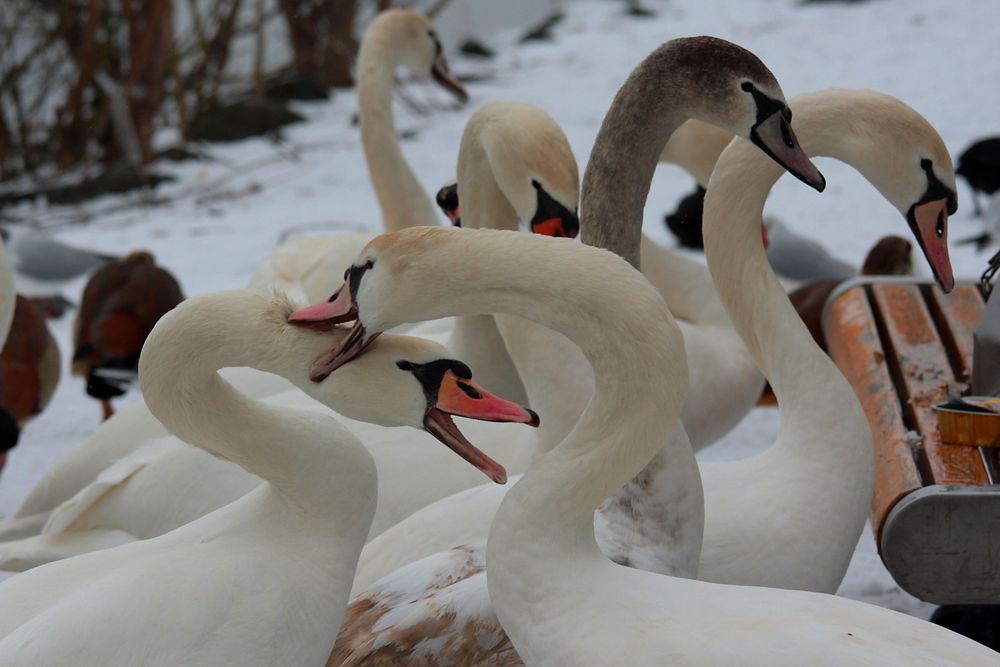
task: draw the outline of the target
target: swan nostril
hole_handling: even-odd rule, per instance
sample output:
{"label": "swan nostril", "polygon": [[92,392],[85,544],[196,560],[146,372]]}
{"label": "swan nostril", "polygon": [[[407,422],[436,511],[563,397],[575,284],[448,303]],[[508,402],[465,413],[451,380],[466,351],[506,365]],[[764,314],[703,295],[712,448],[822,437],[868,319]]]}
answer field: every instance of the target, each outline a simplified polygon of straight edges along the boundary
{"label": "swan nostril", "polygon": [[794,140],[793,140],[790,127],[788,123],[782,118],[781,125],[781,130],[782,138],[785,144],[790,148],[794,148],[795,146]]}

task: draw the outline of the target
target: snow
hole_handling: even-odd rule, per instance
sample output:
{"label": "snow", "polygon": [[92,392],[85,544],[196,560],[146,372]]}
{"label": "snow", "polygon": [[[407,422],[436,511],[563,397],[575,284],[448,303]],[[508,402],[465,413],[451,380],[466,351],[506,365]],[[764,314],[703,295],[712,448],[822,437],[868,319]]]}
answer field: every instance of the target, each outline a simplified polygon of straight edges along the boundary
{"label": "snow", "polygon": [[[416,133],[403,146],[416,174],[431,194],[452,174],[463,123],[478,105],[494,99],[516,99],[542,106],[563,126],[582,166],[609,103],[631,68],[662,41],[682,35],[712,34],[736,41],[756,53],[776,74],[787,96],[829,87],[869,87],[893,94],[920,111],[936,126],[954,156],[975,139],[1000,132],[995,89],[985,83],[1000,80],[1000,61],[995,54],[1000,4],[966,0],[878,0],[856,5],[830,3],[802,6],[793,0],[646,2],[659,13],[653,20],[624,17],[622,3],[581,1],[566,5],[567,19],[555,29],[555,42],[517,45],[520,28],[490,31],[483,20],[465,22],[485,32],[478,37],[499,52],[496,60],[485,64],[452,56],[452,67],[459,73],[489,73],[494,78],[469,86],[471,102],[458,110],[431,83],[407,85],[408,92],[439,108],[432,115],[417,115],[400,106],[396,123],[401,132]],[[329,102],[295,105],[309,122],[288,128],[279,142],[263,139],[206,147],[213,161],[156,165],[178,179],[151,195],[108,197],[74,208],[56,208],[33,202],[4,212],[50,229],[62,241],[114,254],[145,247],[178,277],[187,295],[245,286],[253,270],[284,231],[295,227],[379,230],[378,209],[363,160],[357,128],[350,123],[356,107],[353,91],[338,91]],[[907,230],[898,213],[856,173],[838,162],[818,160],[829,184],[821,196],[787,176],[777,184],[767,211],[825,244],[837,256],[857,266],[878,237]],[[0,479],[0,515],[10,513],[53,460],[88,436],[99,423],[99,405],[84,395],[82,380],[68,376],[72,316],[51,323],[64,355],[64,377],[48,410],[26,428]],[[878,559],[870,531],[863,535],[841,594],[927,617],[931,608],[897,589]],[[745,457],[770,445],[777,430],[776,411],[764,409],[753,411],[739,428],[705,453],[705,458]],[[646,230],[658,240],[669,242],[661,218],[691,186],[691,179],[674,168],[663,167],[654,180],[648,203]],[[958,278],[977,279],[991,251],[952,245],[952,259]],[[959,182],[960,210],[951,220],[951,239],[979,234],[967,187]],[[78,300],[83,279],[61,287],[64,293]],[[44,285],[20,284],[29,293],[51,291]],[[119,406],[139,400],[134,391]],[[164,144],[172,138],[172,131],[163,131]],[[919,271],[931,275],[921,260]]]}

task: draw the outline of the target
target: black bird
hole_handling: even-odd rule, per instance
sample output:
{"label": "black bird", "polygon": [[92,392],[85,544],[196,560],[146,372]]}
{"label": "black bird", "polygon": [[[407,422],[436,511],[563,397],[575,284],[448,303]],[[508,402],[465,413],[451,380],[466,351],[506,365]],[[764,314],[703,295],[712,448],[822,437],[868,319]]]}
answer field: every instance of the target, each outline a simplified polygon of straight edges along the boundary
{"label": "black bird", "polygon": [[664,221],[671,233],[675,236],[682,247],[697,249],[703,249],[702,225],[703,203],[706,190],[698,185],[695,191],[682,198],[678,204],[676,211],[665,216]]}
{"label": "black bird", "polygon": [[978,199],[979,192],[990,195],[1000,190],[1000,137],[990,137],[976,142],[963,152],[958,159],[958,166],[955,173],[964,177],[973,191],[973,202],[976,216],[980,216],[983,212]]}

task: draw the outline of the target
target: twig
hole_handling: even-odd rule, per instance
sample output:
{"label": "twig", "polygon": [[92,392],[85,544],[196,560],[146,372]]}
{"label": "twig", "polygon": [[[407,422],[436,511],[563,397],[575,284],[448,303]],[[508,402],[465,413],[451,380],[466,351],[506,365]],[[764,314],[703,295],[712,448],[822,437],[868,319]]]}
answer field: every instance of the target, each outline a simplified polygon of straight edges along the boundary
{"label": "twig", "polygon": [[99,71],[94,74],[94,80],[109,100],[109,109],[116,138],[121,147],[126,161],[135,168],[142,165],[142,152],[137,132],[129,111],[128,103],[122,88],[103,71]]}
{"label": "twig", "polygon": [[42,229],[58,229],[86,223],[94,219],[101,219],[134,208],[158,206],[177,203],[186,200],[209,200],[220,195],[222,188],[235,178],[242,177],[253,171],[281,162],[296,162],[301,154],[318,150],[327,150],[332,147],[343,145],[344,140],[332,140],[303,144],[290,144],[272,154],[239,165],[233,164],[230,172],[221,175],[209,182],[187,186],[170,196],[159,196],[149,193],[143,193],[139,198],[116,202],[103,207],[86,210],[79,207],[69,211],[61,211],[47,217],[34,212],[28,217],[19,218],[15,215],[7,214],[8,219]]}

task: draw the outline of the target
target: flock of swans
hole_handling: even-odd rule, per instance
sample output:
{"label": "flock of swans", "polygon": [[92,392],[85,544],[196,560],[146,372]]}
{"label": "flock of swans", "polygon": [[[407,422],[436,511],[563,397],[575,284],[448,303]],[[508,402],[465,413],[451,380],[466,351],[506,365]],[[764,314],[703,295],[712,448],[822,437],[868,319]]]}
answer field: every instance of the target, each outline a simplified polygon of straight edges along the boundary
{"label": "flock of swans", "polygon": [[[834,596],[862,531],[872,491],[874,463],[870,429],[851,387],[813,341],[767,261],[760,230],[764,201],[784,170],[821,192],[826,182],[807,156],[832,156],[857,168],[902,214],[943,289],[954,287],[947,247],[947,217],[957,206],[951,158],[933,126],[902,101],[870,90],[824,90],[787,101],[772,74],[752,53],[710,36],[669,40],[629,75],[605,117],[582,180],[565,135],[543,110],[518,102],[490,102],[475,113],[462,134],[456,169],[462,228],[443,228],[396,142],[392,113],[392,73],[398,65],[431,77],[461,98],[466,92],[448,70],[433,25],[418,14],[394,9],[375,18],[360,49],[358,87],[362,140],[387,234],[294,238],[262,261],[249,289],[190,297],[161,320],[145,344],[139,366],[144,403],[119,412],[49,470],[15,514],[0,522],[0,569],[25,570],[0,584],[0,665],[907,665],[997,665],[1000,656],[975,642],[910,616]],[[707,267],[642,236],[642,212],[653,173],[660,160],[680,163],[707,187],[703,226]],[[782,408],[778,440],[763,454],[743,461],[698,464],[693,453],[728,431],[752,408],[767,378]],[[10,276],[0,245],[0,335],[10,322]],[[477,419],[458,430],[453,415]]]}

